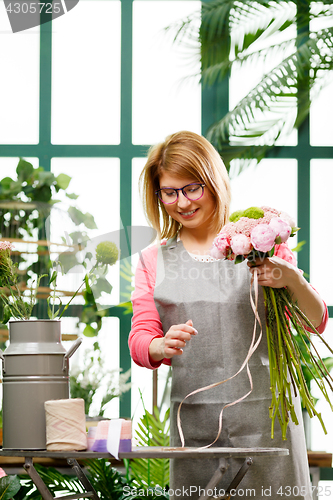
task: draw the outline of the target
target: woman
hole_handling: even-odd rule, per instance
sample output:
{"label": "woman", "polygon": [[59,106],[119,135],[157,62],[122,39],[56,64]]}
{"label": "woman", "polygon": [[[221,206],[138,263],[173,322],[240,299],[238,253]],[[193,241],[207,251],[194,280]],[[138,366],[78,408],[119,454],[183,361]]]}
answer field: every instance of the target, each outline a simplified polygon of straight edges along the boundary
{"label": "woman", "polygon": [[[133,294],[133,319],[129,342],[132,358],[139,365],[155,370],[161,363],[172,364],[171,417],[171,446],[180,446],[180,441],[176,423],[177,408],[186,395],[198,388],[226,379],[238,371],[248,352],[252,336],[254,318],[249,299],[249,293],[252,269],[244,262],[238,265],[226,260],[215,260],[209,256],[209,250],[216,235],[229,219],[230,187],[227,172],[219,155],[208,141],[199,135],[187,131],[174,134],[150,150],[147,162],[141,175],[144,205],[148,220],[164,241],[155,247],[148,248],[143,254],[137,269],[135,290]],[[271,440],[270,419],[268,413],[271,399],[266,338],[264,334],[262,340],[249,362],[254,386],[252,393],[244,401],[224,411],[222,434],[214,446],[239,447],[284,447],[290,450],[289,457],[256,458],[239,487],[256,498],[266,498],[270,490],[272,498],[311,498],[306,449],[299,400],[294,401],[300,425],[296,426],[290,421],[286,441],[282,441],[280,427],[276,424],[274,441]],[[241,397],[249,391],[249,381],[245,370],[223,386],[191,396],[182,404],[181,417],[186,446],[204,446],[210,444],[217,434],[219,413],[224,405]],[[257,263],[259,285],[276,287],[288,287],[295,301],[320,332],[324,330],[327,320],[327,308],[319,296],[310,286],[295,266],[295,259],[285,243],[277,246],[274,257]],[[217,467],[217,460],[179,460],[171,460],[170,489],[182,492],[178,497],[199,498],[199,487],[204,489]],[[225,488],[241,466],[242,460],[230,460],[230,466],[217,488]],[[261,294],[259,312],[264,325],[263,299]]]}

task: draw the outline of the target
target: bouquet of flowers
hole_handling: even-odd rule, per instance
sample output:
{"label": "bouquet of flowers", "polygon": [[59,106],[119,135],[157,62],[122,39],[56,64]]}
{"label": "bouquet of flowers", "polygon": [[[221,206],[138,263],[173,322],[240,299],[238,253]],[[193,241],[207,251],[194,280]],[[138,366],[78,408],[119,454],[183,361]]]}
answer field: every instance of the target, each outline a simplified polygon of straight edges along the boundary
{"label": "bouquet of flowers", "polygon": [[[310,333],[320,335],[308,319],[294,302],[287,288],[275,288],[263,286],[266,316],[266,326],[270,372],[270,387],[272,394],[272,400],[269,413],[272,420],[271,437],[274,438],[274,421],[277,416],[281,426],[283,439],[286,439],[286,432],[289,419],[298,424],[293,404],[292,393],[296,396],[298,391],[302,399],[302,403],[312,418],[315,414],[319,419],[325,433],[327,433],[321,416],[316,410],[302,371],[302,364],[309,371],[333,411],[333,407],[328,395],[325,383],[333,390],[333,380],[310,337]],[[275,245],[286,242],[290,236],[294,236],[299,229],[289,215],[272,208],[265,207],[251,207],[246,210],[234,212],[230,217],[230,223],[226,224],[215,239],[210,254],[217,259],[226,259],[233,260],[238,263],[247,259],[253,262],[258,258],[263,259],[274,255]],[[321,340],[333,354],[333,351],[321,336]],[[296,339],[297,335],[300,343]]]}

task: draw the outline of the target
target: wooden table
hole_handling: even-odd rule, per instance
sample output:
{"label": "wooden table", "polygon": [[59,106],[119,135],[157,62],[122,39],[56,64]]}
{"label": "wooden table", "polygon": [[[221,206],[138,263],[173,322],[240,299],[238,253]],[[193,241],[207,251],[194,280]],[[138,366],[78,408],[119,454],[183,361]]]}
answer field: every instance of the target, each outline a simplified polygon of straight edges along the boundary
{"label": "wooden table", "polygon": [[[119,453],[119,459],[152,458],[198,458],[202,459],[219,458],[219,465],[205,489],[203,494],[200,496],[200,500],[207,500],[212,496],[208,491],[213,491],[215,487],[221,479],[227,468],[227,459],[232,458],[244,458],[243,464],[220,499],[225,499],[230,498],[230,493],[235,490],[253,462],[253,457],[262,456],[285,456],[289,454],[289,450],[280,448],[231,448],[213,447],[205,449],[195,448],[151,447],[139,447],[130,452]],[[86,451],[82,452],[69,452],[65,451],[61,452],[52,452],[36,450],[0,450],[0,457],[23,457],[25,460],[24,467],[27,472],[42,496],[43,500],[54,500],[52,495],[34,467],[32,458],[62,459],[66,459],[67,463],[71,467],[86,490],[84,494],[67,495],[57,498],[72,500],[84,497],[88,497],[94,500],[99,500],[99,497],[78,463],[78,460],[101,458],[111,459],[113,457],[108,453],[102,453]]]}

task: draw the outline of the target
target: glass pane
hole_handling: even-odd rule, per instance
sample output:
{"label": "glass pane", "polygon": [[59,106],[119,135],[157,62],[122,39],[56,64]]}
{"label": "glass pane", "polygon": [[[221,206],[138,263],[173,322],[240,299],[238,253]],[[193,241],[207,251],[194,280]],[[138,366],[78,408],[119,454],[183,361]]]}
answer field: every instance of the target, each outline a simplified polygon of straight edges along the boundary
{"label": "glass pane", "polygon": [[13,34],[2,1],[0,20],[0,63],[1,67],[0,92],[0,107],[1,111],[0,126],[0,144],[37,144],[39,139],[39,49],[40,45],[39,26],[26,31]]}
{"label": "glass pane", "polygon": [[162,141],[168,134],[181,130],[189,130],[200,133],[201,129],[201,89],[197,78],[185,80],[189,75],[198,74],[200,68],[199,64],[189,64],[189,55],[184,48],[176,48],[172,43],[172,35],[165,32],[164,28],[192,13],[200,8],[200,3],[193,1],[137,1],[133,2],[133,144],[149,144]]}
{"label": "glass pane", "polygon": [[332,231],[327,230],[329,218],[333,210],[332,188],[333,182],[333,159],[329,160],[311,160],[311,201],[310,199],[311,212],[310,226],[311,230],[310,244],[311,258],[310,264],[311,276],[311,283],[318,291],[328,305],[333,305],[333,291],[332,287],[333,277],[333,269],[329,259],[330,253],[333,243],[333,236]]}
{"label": "glass pane", "polygon": [[[253,206],[269,206],[286,212],[292,216],[296,222],[297,214],[297,164],[296,160],[290,159],[284,160],[270,159],[266,159],[261,161],[258,166],[252,166],[248,168],[231,180],[232,192],[231,212],[236,210],[243,209]],[[296,241],[294,237],[291,241],[292,247]]]}
{"label": "glass pane", "polygon": [[323,88],[317,98],[312,103],[310,111],[310,144],[313,146],[333,146],[333,136],[332,132],[333,128],[333,102],[332,98],[333,86],[333,82],[331,84]]}
{"label": "glass pane", "polygon": [[[69,244],[69,248],[72,248],[72,238],[67,236],[77,230],[87,232],[89,239],[89,248],[94,255],[96,245],[99,241],[103,241],[103,236],[115,232],[115,242],[119,248],[117,240],[121,223],[120,218],[119,198],[120,186],[120,166],[118,158],[52,158],[51,171],[56,175],[64,173],[72,177],[67,193],[79,194],[79,199],[71,200],[59,192],[58,197],[61,201],[52,212],[50,241],[55,244],[61,242],[63,237]],[[103,293],[98,302],[103,306],[119,303],[119,260],[115,265],[111,266],[106,277],[113,287],[111,294]],[[76,290],[83,278],[86,271],[81,265],[70,270],[60,283],[63,290]],[[92,214],[98,229],[87,228],[82,224],[75,226],[68,214],[69,205],[75,206],[85,214]],[[82,260],[83,255],[78,253],[77,258]],[[58,247],[52,247],[54,252],[59,251]],[[60,250],[66,252],[66,246]],[[80,296],[77,302],[82,302]]]}
{"label": "glass pane", "polygon": [[52,50],[53,57],[52,64],[52,144],[118,144],[120,139],[120,1],[111,0],[87,0],[81,2],[68,14],[58,18],[54,26]]}
{"label": "glass pane", "polygon": [[[70,374],[77,376],[83,391],[87,386],[89,382],[95,390],[89,412],[89,416],[96,416],[99,414],[102,398],[106,393],[114,388],[117,390],[119,385],[119,319],[114,317],[103,318],[102,327],[97,337],[88,337],[82,336],[83,341],[80,347],[74,354],[70,361]],[[119,398],[116,397],[105,406],[104,418],[119,418]],[[97,358],[99,352],[94,350],[94,345],[95,341],[99,343],[101,355],[101,363],[96,359],[92,367],[83,373],[84,377],[78,376],[89,365],[89,361],[92,356]],[[82,322],[80,328],[82,334]],[[70,348],[66,345],[66,349]],[[68,331],[65,333],[72,333]]]}

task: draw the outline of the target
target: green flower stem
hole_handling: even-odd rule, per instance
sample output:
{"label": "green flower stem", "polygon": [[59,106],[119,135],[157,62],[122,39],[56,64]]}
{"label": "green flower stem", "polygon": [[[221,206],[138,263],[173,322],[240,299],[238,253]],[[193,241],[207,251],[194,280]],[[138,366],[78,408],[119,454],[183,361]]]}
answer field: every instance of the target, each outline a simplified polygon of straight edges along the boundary
{"label": "green flower stem", "polygon": [[[290,418],[296,425],[298,421],[293,404],[292,387],[295,396],[299,395],[302,399],[302,403],[311,417],[316,416],[319,420],[325,433],[327,432],[321,416],[316,410],[301,367],[303,363],[309,371],[333,411],[333,406],[328,396],[327,390],[324,382],[328,383],[329,387],[333,390],[333,380],[311,339],[310,334],[304,327],[304,323],[312,330],[315,335],[319,335],[314,327],[297,305],[292,302],[289,292],[285,289],[277,289],[263,286],[266,314],[266,327],[270,373],[270,387],[272,395],[272,401],[269,409],[269,413],[272,420],[271,437],[274,438],[274,423],[277,416],[280,423],[283,439],[286,439],[287,426]],[[305,358],[305,354],[300,348],[289,326],[294,326],[296,332],[302,340],[306,354],[311,364]],[[333,354],[332,350],[321,336],[320,338]],[[315,350],[315,356],[311,349]]]}

